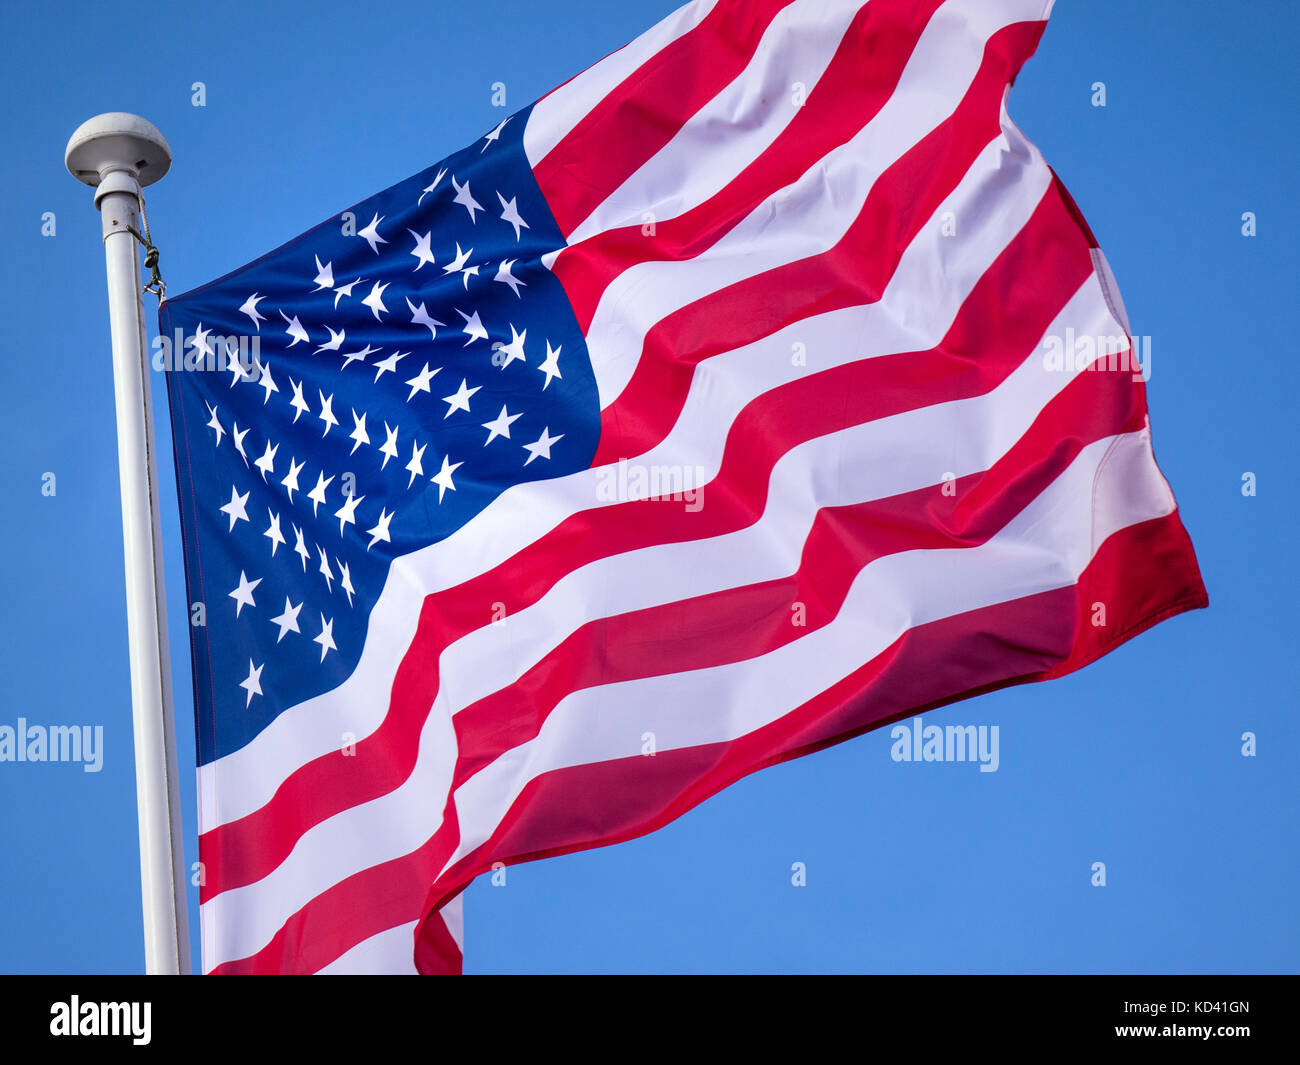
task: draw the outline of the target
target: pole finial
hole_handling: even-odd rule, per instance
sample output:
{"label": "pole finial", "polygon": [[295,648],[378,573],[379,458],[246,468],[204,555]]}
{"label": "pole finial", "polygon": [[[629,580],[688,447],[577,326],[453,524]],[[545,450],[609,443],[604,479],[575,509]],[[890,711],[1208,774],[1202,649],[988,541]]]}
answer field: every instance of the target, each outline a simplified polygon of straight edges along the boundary
{"label": "pole finial", "polygon": [[166,140],[154,125],[140,116],[121,112],[109,112],[94,117],[83,123],[71,136],[65,152],[65,164],[72,175],[87,185],[98,186],[109,172],[126,171],[134,177],[140,187],[145,187],[161,179],[171,167],[172,155]]}

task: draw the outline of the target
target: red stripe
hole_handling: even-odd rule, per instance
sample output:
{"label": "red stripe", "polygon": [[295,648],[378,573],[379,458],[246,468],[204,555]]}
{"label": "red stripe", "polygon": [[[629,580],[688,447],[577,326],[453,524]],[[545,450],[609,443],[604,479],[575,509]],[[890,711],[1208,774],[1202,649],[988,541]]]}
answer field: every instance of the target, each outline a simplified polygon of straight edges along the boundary
{"label": "red stripe", "polygon": [[414,959],[417,971],[423,974],[460,975],[463,970],[463,955],[461,950],[443,920],[429,921],[429,931],[426,936],[421,925],[421,938],[414,944]]}
{"label": "red stripe", "polygon": [[636,71],[606,96],[532,169],[562,233],[566,236],[618,187],[675,135],[684,123],[745,69],[770,21],[792,0],[721,0],[699,24],[645,61]]}
{"label": "red stripe", "polygon": [[[446,860],[438,861],[429,843],[415,852],[367,869],[328,888],[290,918],[263,949],[246,958],[222,963],[211,970],[212,975],[312,974],[320,970],[363,941],[398,925],[419,919],[430,880]],[[439,946],[439,958],[449,958],[442,935],[455,946],[440,917],[436,922],[425,921],[420,928],[425,942]]]}
{"label": "red stripe", "polygon": [[[1145,424],[1145,413],[1127,371],[1083,373],[1046,406],[1025,436],[988,470],[957,479],[946,496],[940,483],[879,500],[820,510],[804,543],[799,566],[793,575],[591,621],[574,631],[518,680],[464,708],[454,719],[459,754],[453,790],[507,751],[536,737],[553,708],[575,690],[745,661],[771,652],[833,621],[863,566],[894,552],[974,547],[987,541],[1057,478],[1089,443],[1118,433],[1136,431]],[[804,605],[799,627],[791,622],[793,603]]]}
{"label": "red stripe", "polygon": [[858,13],[825,71],[792,120],[767,149],[713,197],[680,216],[657,223],[654,237],[647,237],[639,224],[605,231],[562,251],[552,268],[568,295],[581,329],[587,330],[604,289],[616,276],[638,262],[690,260],[714,244],[774,191],[789,185],[827,153],[851,139],[872,120],[890,98],[924,28],[941,0],[875,0]]}
{"label": "red stripe", "polygon": [[[1082,667],[1163,619],[1209,605],[1191,545],[1177,512],[1118,531],[1103,544],[1077,584],[914,627],[861,669],[776,722],[731,741],[549,771],[528,784],[487,844],[467,856],[434,884],[426,911],[430,916],[493,862],[518,863],[625,841],[656,830],[742,777],[770,765],[815,751],[897,720],[1005,686],[1054,678]],[[430,942],[418,955],[420,972],[440,972],[441,960]],[[1095,628],[1091,622],[1097,600],[1108,603],[1109,626]],[[416,942],[428,942],[420,927]]]}
{"label": "red stripe", "polygon": [[[896,354],[851,363],[804,378],[755,399],[738,415],[730,429],[718,475],[707,488],[712,505],[695,514],[676,503],[625,502],[578,513],[492,571],[425,599],[416,634],[391,688],[389,712],[376,732],[358,742],[354,757],[332,751],[293,771],[266,805],[244,817],[214,828],[200,837],[200,855],[207,873],[200,900],[260,879],[279,866],[304,832],[334,814],[393,790],[408,777],[415,763],[420,731],[438,692],[440,652],[451,643],[489,621],[485,604],[502,603],[512,614],[537,601],[565,574],[598,559],[662,543],[714,537],[752,524],[764,510],[772,466],[791,448],[826,433],[931,404],[980,394],[994,388],[1031,352],[1061,307],[1092,272],[1089,251],[1061,200],[1049,191],[1024,227],[975,286],[943,341],[932,352]],[[1027,284],[1028,276],[1051,281]]]}
{"label": "red stripe", "polygon": [[696,364],[710,357],[755,342],[805,317],[878,300],[908,245],[958,184],[989,141],[1000,135],[1001,101],[1005,88],[1038,42],[1044,23],[1032,22],[1007,26],[989,39],[979,73],[953,115],[893,164],[877,181],[844,237],[829,251],[752,276],[707,295],[660,320],[648,331],[636,369],[623,392],[602,412],[602,434],[592,464],[598,466],[643,453],[665,437],[683,408]]}

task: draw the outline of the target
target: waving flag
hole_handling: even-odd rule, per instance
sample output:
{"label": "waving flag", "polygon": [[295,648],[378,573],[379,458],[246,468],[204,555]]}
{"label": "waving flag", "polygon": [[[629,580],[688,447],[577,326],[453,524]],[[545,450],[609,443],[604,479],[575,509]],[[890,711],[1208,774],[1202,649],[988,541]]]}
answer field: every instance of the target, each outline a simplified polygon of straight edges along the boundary
{"label": "waving flag", "polygon": [[163,305],[162,333],[175,341],[169,382],[190,601],[205,608],[192,633],[199,758],[204,969],[211,972],[458,971],[461,961],[460,892],[491,867],[627,839],[659,827],[746,773],[964,696],[1073,671],[1158,621],[1208,601],[1172,495],[1152,456],[1142,367],[1107,264],[1067,192],[1004,110],[1009,86],[1041,37],[1050,4],[1032,0],[697,0],[461,151],[331,219],[253,264]]}

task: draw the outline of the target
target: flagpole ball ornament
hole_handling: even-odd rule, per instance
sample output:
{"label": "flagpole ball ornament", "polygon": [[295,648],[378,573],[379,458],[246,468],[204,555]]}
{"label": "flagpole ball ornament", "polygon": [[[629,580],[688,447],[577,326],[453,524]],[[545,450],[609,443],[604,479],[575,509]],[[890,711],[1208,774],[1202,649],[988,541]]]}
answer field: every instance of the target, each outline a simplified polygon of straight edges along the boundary
{"label": "flagpole ball ornament", "polygon": [[108,112],[87,120],[72,134],[65,152],[65,163],[70,173],[80,181],[98,189],[96,200],[112,189],[102,186],[119,184],[109,178],[114,172],[133,177],[138,187],[146,187],[160,180],[170,169],[172,158],[170,147],[162,134],[152,123],[137,115],[120,112]]}

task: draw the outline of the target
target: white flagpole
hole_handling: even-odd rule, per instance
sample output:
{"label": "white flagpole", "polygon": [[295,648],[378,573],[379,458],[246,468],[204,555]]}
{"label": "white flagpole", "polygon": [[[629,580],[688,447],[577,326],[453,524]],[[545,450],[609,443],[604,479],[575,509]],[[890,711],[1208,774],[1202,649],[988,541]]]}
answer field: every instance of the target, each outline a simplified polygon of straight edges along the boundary
{"label": "white flagpole", "polygon": [[107,113],[88,120],[72,134],[64,159],[73,177],[95,188],[94,202],[101,214],[107,271],[121,488],[146,967],[148,974],[190,973],[184,861],[170,680],[157,489],[148,373],[145,361],[146,335],[137,247],[141,188],[159,180],[171,166],[171,152],[164,137],[150,122],[129,113]]}

